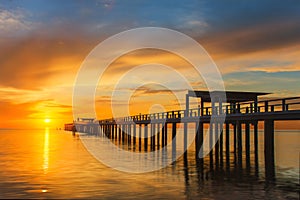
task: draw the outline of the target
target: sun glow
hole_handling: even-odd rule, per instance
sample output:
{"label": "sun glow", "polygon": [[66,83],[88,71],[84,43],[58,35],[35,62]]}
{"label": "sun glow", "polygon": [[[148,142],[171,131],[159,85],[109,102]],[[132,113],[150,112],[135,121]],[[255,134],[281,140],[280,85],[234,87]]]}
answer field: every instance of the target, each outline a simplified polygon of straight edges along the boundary
{"label": "sun glow", "polygon": [[51,119],[47,118],[43,121],[46,123],[50,123],[51,121]]}

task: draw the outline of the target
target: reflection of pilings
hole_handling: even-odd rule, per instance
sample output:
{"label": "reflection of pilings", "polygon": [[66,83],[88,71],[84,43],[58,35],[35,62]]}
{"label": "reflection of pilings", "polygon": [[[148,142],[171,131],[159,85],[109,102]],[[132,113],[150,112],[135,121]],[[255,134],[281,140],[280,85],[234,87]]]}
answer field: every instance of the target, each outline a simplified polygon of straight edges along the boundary
{"label": "reflection of pilings", "polygon": [[264,147],[265,165],[265,171],[266,177],[268,180],[272,180],[275,179],[275,170],[274,151],[274,121],[272,120],[265,120],[264,123]]}
{"label": "reflection of pilings", "polygon": [[189,178],[188,165],[188,161],[187,154],[184,154],[184,168],[185,182],[185,186],[186,184],[187,188],[190,188],[187,186],[191,185],[189,183]]}

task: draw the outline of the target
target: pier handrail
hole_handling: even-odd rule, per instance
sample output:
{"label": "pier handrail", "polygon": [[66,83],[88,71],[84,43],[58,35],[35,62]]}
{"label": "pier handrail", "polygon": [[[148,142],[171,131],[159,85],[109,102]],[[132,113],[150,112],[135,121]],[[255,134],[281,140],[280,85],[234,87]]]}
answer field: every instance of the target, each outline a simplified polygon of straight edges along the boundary
{"label": "pier handrail", "polygon": [[[248,114],[266,112],[286,112],[294,110],[300,110],[300,101],[294,102],[286,102],[292,100],[300,100],[300,97],[286,97],[288,98],[267,99],[269,100],[252,101],[237,103],[233,105],[229,105],[224,102],[221,108],[217,105],[213,107],[210,106],[201,108],[201,107],[194,108],[190,108],[186,114],[186,110],[175,110],[163,112],[154,113],[146,114],[141,114],[130,116],[114,118],[99,120],[99,122],[104,122],[127,121],[140,121],[160,119],[166,119],[190,117],[209,116],[213,113],[217,115],[220,114],[225,114],[229,115],[236,114]],[[289,107],[293,105],[299,105],[299,108],[295,109]],[[274,102],[279,102],[275,104]],[[279,108],[277,110],[274,108]]]}

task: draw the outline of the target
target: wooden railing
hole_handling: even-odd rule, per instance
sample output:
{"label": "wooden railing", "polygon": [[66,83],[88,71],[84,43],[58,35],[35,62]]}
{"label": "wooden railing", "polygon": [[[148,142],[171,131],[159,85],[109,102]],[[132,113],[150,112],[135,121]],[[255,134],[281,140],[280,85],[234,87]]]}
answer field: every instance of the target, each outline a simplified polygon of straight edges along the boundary
{"label": "wooden railing", "polygon": [[232,104],[227,104],[223,103],[221,107],[220,106],[197,108],[188,109],[188,113],[186,110],[177,110],[165,112],[146,114],[141,114],[132,116],[122,117],[114,119],[107,119],[98,121],[101,123],[105,123],[117,121],[141,121],[157,119],[178,119],[186,117],[192,117],[209,116],[213,114],[216,115],[224,114],[228,115],[243,114],[264,113],[269,112],[287,112],[295,110],[300,110],[300,97],[288,97],[290,98],[273,99],[254,102],[254,101]]}

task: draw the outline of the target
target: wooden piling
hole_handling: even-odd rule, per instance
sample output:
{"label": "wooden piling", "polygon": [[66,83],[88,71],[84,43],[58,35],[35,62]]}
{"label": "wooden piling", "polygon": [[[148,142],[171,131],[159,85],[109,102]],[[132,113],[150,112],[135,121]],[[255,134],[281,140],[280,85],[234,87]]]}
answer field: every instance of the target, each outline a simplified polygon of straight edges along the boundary
{"label": "wooden piling", "polygon": [[125,124],[122,124],[122,143],[126,142],[125,141],[125,131],[124,133],[125,129]]}
{"label": "wooden piling", "polygon": [[219,141],[220,147],[220,165],[222,168],[223,164],[223,124],[220,124],[220,128],[219,126],[221,132],[220,133],[220,137],[219,139],[220,143]]}
{"label": "wooden piling", "polygon": [[127,127],[127,134],[128,140],[127,140],[130,147],[131,144],[131,140],[132,142],[131,137],[132,139],[131,132],[131,124],[128,124]]}
{"label": "wooden piling", "polygon": [[162,125],[162,129],[161,134],[162,134],[161,139],[161,144],[163,148],[165,145],[165,132],[166,124],[163,123]]}
{"label": "wooden piling", "polygon": [[121,133],[122,135],[121,129],[121,125],[117,125],[117,130],[118,134],[117,132],[118,136],[118,140],[120,144],[121,141]]}
{"label": "wooden piling", "polygon": [[148,124],[144,124],[144,150],[147,151],[148,149]]}
{"label": "wooden piling", "polygon": [[258,159],[258,123],[257,121],[253,123],[255,124],[253,126],[254,132],[254,147],[255,163],[255,171],[258,176],[258,170],[259,166]]}
{"label": "wooden piling", "polygon": [[[203,162],[203,144],[204,124],[202,122],[198,122],[198,124],[196,124],[196,130],[195,147],[196,152],[195,154],[196,160],[202,160]],[[202,150],[200,153],[201,148],[202,146]],[[202,157],[199,157],[200,156]]]}
{"label": "wooden piling", "polygon": [[111,128],[111,139],[114,139],[114,127],[112,123]]}
{"label": "wooden piling", "polygon": [[210,151],[209,156],[210,160],[209,158],[210,162],[210,168],[212,171],[214,167],[213,165],[214,161],[213,163],[213,144],[214,138],[213,133],[214,135],[213,129],[214,125],[213,127],[213,123],[210,123],[209,132],[209,143]]}
{"label": "wooden piling", "polygon": [[226,165],[229,166],[230,162],[230,145],[229,147],[230,143],[230,127],[228,122],[226,122],[225,127],[225,132],[226,130],[225,136],[226,142],[225,140],[226,158]]}
{"label": "wooden piling", "polygon": [[174,123],[176,122],[172,123],[172,160],[175,160],[176,158],[176,123]]}
{"label": "wooden piling", "polygon": [[250,126],[249,122],[246,122],[245,127],[245,143],[246,159],[246,167],[249,168],[250,168]]}
{"label": "wooden piling", "polygon": [[238,157],[237,155],[238,159],[238,165],[241,169],[242,167],[242,125],[240,121],[238,121],[236,122],[237,128],[237,149]]}
{"label": "wooden piling", "polygon": [[165,138],[164,143],[165,141],[165,147],[168,143],[168,125],[169,124],[165,123]]}
{"label": "wooden piling", "polygon": [[136,125],[137,124],[133,123],[133,145],[136,146]]}
{"label": "wooden piling", "polygon": [[183,147],[184,149],[184,153],[187,153],[187,144],[188,130],[188,125],[185,121],[184,123],[184,142],[183,140],[184,145]]}
{"label": "wooden piling", "polygon": [[160,123],[157,123],[157,149],[160,149],[160,134],[161,130],[160,127]]}
{"label": "wooden piling", "polygon": [[142,139],[142,126],[143,125],[139,124],[139,151],[141,151],[142,141],[141,143]]}
{"label": "wooden piling", "polygon": [[219,123],[215,123],[215,136],[214,134],[215,138],[215,142],[216,140],[215,145],[215,162],[217,168],[219,165],[219,137],[218,139],[219,135],[218,136],[219,132]]}
{"label": "wooden piling", "polygon": [[269,180],[274,180],[275,178],[275,170],[274,151],[274,121],[272,120],[265,120],[264,123],[264,147],[265,165],[265,170],[266,178]]}

